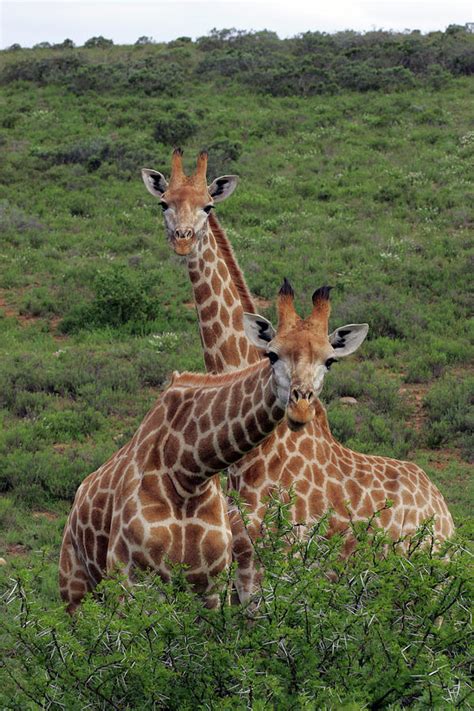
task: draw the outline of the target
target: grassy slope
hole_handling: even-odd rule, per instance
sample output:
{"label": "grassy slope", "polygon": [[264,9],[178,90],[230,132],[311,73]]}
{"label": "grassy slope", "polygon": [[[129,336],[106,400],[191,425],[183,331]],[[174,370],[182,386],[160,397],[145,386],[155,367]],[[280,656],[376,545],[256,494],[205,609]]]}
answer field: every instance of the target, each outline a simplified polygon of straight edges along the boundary
{"label": "grassy slope", "polygon": [[[186,271],[166,246],[159,211],[141,183],[138,170],[142,162],[168,173],[170,148],[153,140],[154,122],[177,111],[189,112],[200,128],[185,146],[189,168],[197,150],[221,137],[242,143],[240,159],[211,164],[213,173],[236,172],[242,177],[238,192],[218,209],[252,291],[264,299],[272,299],[284,275],[292,280],[305,309],[312,290],[323,283],[335,284],[332,324],[368,320],[372,335],[358,357],[332,370],[324,394],[336,434],[359,450],[412,458],[422,464],[444,493],[459,524],[469,513],[465,368],[471,356],[467,332],[468,230],[472,223],[468,176],[474,144],[469,118],[471,82],[461,78],[435,94],[420,90],[394,94],[347,94],[303,99],[256,96],[230,86],[217,93],[212,85],[192,86],[178,99],[144,96],[74,95],[57,86],[34,87],[26,83],[1,88],[0,103],[3,118],[0,218],[1,257],[0,308],[1,394],[0,555],[23,566],[26,557],[48,544],[44,592],[55,596],[54,570],[63,521],[78,483],[131,435],[171,369],[203,369],[194,313],[183,305],[191,299]],[[156,317],[143,327],[77,329],[86,304],[94,299],[94,279],[122,264],[125,283],[132,292],[136,283],[144,285]],[[55,164],[58,150],[82,149],[100,137],[121,148],[95,170],[85,163]],[[422,398],[434,388],[435,405],[441,403],[449,422],[428,420]],[[350,410],[338,402],[340,395],[356,395],[359,404]],[[61,322],[66,316],[76,325],[75,333],[61,333]],[[178,334],[159,343],[152,335],[165,332]],[[49,518],[29,511],[53,513]]]}

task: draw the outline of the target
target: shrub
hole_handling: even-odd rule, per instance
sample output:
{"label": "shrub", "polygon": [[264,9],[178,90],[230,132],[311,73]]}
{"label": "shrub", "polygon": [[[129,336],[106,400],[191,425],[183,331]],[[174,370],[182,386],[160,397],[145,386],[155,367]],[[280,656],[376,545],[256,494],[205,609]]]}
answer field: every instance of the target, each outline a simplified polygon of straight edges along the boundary
{"label": "shrub", "polygon": [[30,439],[31,445],[30,450],[23,450],[18,446],[23,443],[29,431],[25,428],[18,433],[20,437],[18,445],[8,453],[1,446],[2,460],[2,468],[0,472],[0,492],[10,492],[14,500],[26,508],[36,508],[49,505],[62,499],[72,502],[78,487],[85,477],[104,463],[116,449],[116,443],[112,441],[93,446],[88,442],[81,445],[61,447],[59,451],[53,450],[49,447],[41,449],[45,440],[44,431],[36,430],[36,439]]}
{"label": "shrub", "polygon": [[356,415],[354,411],[348,407],[337,405],[337,403],[332,403],[328,410],[328,417],[329,419],[331,432],[336,439],[342,443],[344,443],[356,435]]}
{"label": "shrub", "polygon": [[58,314],[59,310],[57,300],[49,290],[43,287],[39,287],[30,291],[23,301],[19,311],[21,315],[26,315],[36,317],[46,317]]}
{"label": "shrub", "polygon": [[43,162],[45,161],[51,165],[72,164],[84,164],[90,172],[97,170],[103,161],[109,156],[110,150],[110,141],[102,137],[94,137],[85,139],[66,145],[61,146],[51,151],[37,151],[35,155]]}
{"label": "shrub", "polygon": [[140,46],[151,45],[155,43],[154,39],[152,37],[146,36],[141,36],[136,40],[135,44],[136,46]]}
{"label": "shrub", "polygon": [[433,386],[425,397],[424,404],[427,415],[428,421],[425,427],[425,434],[429,446],[436,447],[449,444],[454,444],[461,447],[466,458],[471,461],[474,457],[473,444],[471,435],[474,428],[474,376],[468,376],[461,380],[449,374]]}
{"label": "shrub", "polygon": [[78,68],[84,65],[84,61],[77,55],[73,55],[65,54],[65,55],[46,57],[42,59],[33,59],[23,60],[19,62],[7,64],[0,73],[0,84],[7,84],[14,81],[30,81],[42,85],[52,83],[64,83],[65,80],[76,72]]}
{"label": "shrub", "polygon": [[[336,438],[349,447],[357,451],[405,459],[411,447],[413,434],[405,422],[408,414],[406,405],[399,393],[399,383],[391,378],[377,374],[372,364],[353,365],[346,363],[334,367],[326,381],[322,396],[325,401],[329,402],[328,415],[331,430]],[[338,399],[345,396],[358,398],[358,405],[349,407],[340,404]]]}
{"label": "shrub", "polygon": [[184,71],[178,64],[171,62],[166,62],[154,67],[147,64],[138,63],[130,68],[127,78],[127,83],[129,88],[143,91],[147,95],[161,95],[176,96],[182,89],[184,85]]}
{"label": "shrub", "polygon": [[211,142],[208,146],[209,155],[208,162],[208,178],[213,179],[232,170],[235,161],[239,159],[242,153],[243,147],[240,141],[234,141],[227,138],[221,138]]}
{"label": "shrub", "polygon": [[75,44],[71,39],[67,38],[61,43],[58,43],[53,45],[54,50],[55,49],[73,49],[75,46]]}
{"label": "shrub", "polygon": [[84,48],[98,48],[102,49],[110,47],[114,44],[112,39],[107,39],[102,36],[98,36],[88,39],[84,44]]}
{"label": "shrub", "polygon": [[179,111],[171,116],[164,116],[155,123],[153,135],[155,140],[168,145],[177,145],[185,142],[197,132],[198,128],[198,124],[188,112]]}
{"label": "shrub", "polygon": [[5,232],[26,233],[30,232],[39,233],[45,229],[45,225],[39,222],[36,217],[27,214],[15,205],[11,205],[5,200],[0,203],[0,234]]}
{"label": "shrub", "polygon": [[108,326],[116,328],[127,324],[133,333],[143,333],[147,331],[147,322],[153,322],[161,313],[162,308],[156,292],[156,287],[151,276],[145,276],[129,268],[119,265],[98,272],[93,285],[94,297],[91,303],[81,303],[73,307],[61,324],[61,329],[66,333],[76,332],[82,329],[87,329]]}
{"label": "shrub", "polygon": [[[3,707],[28,708],[33,700],[38,707],[92,708],[242,709],[251,708],[464,708],[469,699],[470,629],[469,603],[472,586],[468,555],[461,545],[452,545],[449,561],[433,550],[429,524],[419,531],[406,557],[398,554],[376,526],[376,519],[353,527],[358,546],[349,560],[340,559],[342,538],[326,539],[327,517],[315,524],[304,541],[289,521],[288,507],[273,503],[266,517],[264,537],[256,543],[256,554],[265,569],[255,608],[223,605],[219,611],[208,611],[188,589],[180,569],[167,585],[158,578],[140,575],[130,592],[119,577],[101,584],[96,598],[89,597],[72,620],[57,603],[45,606],[37,592],[45,575],[43,561],[31,570],[17,570],[3,595],[4,682],[0,688],[0,702]],[[222,600],[224,604],[231,580],[223,579]]]}

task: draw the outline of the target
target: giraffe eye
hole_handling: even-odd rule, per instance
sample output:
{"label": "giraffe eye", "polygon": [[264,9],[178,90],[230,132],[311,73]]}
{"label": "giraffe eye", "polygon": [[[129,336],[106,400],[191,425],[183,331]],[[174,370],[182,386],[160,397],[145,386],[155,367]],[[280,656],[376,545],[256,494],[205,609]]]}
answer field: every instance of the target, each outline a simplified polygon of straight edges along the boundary
{"label": "giraffe eye", "polygon": [[272,351],[270,351],[266,354],[271,364],[272,364],[276,363],[279,359],[279,358],[278,354]]}
{"label": "giraffe eye", "polygon": [[337,359],[333,358],[328,358],[325,363],[325,367],[329,370],[331,367],[333,363],[337,362]]}
{"label": "giraffe eye", "polygon": [[202,208],[205,213],[207,214],[211,213],[210,212],[214,207],[214,205],[212,204],[208,204],[210,205],[207,205]]}
{"label": "giraffe eye", "polygon": [[160,203],[159,203],[163,211],[163,212],[167,210],[169,206],[165,201],[160,201]]}

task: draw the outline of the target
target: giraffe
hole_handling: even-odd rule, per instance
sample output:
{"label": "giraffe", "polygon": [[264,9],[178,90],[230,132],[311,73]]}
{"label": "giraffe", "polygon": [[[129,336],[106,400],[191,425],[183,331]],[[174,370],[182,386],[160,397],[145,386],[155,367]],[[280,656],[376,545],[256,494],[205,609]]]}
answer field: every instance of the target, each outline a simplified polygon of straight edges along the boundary
{"label": "giraffe", "polygon": [[[216,474],[236,462],[268,437],[285,415],[293,428],[300,430],[313,419],[316,392],[320,389],[326,368],[322,364],[331,348],[321,328],[324,317],[326,293],[325,288],[314,291],[312,313],[305,319],[295,320],[292,287],[285,280],[277,299],[279,317],[277,333],[281,352],[278,359],[271,354],[250,366],[224,374],[174,373],[169,385],[145,417],[132,439],[79,486],[64,532],[60,558],[60,593],[72,614],[87,592],[92,590],[105,575],[120,565],[131,583],[135,568],[151,568],[167,581],[173,564],[184,563],[186,578],[211,608],[217,605],[216,578],[231,562],[232,538],[225,500]],[[254,317],[247,317],[249,334],[256,328]],[[263,348],[256,336],[256,347]]]}
{"label": "giraffe", "polygon": [[[417,465],[388,458],[358,454],[341,445],[331,434],[324,407],[319,400],[315,400],[316,415],[304,432],[292,431],[286,422],[280,423],[272,435],[229,470],[229,486],[238,492],[246,508],[249,525],[244,526],[242,518],[232,505],[229,511],[233,540],[233,554],[237,562],[236,588],[241,601],[245,603],[256,588],[259,576],[253,556],[253,542],[260,533],[268,496],[275,487],[284,489],[293,486],[295,501],[291,515],[295,523],[310,523],[330,509],[334,512],[330,520],[329,535],[337,531],[348,531],[351,520],[365,520],[381,509],[380,522],[394,540],[407,539],[424,520],[434,517],[434,533],[440,541],[453,534],[453,522],[442,495]],[[275,331],[267,319],[256,314],[249,291],[225,234],[211,211],[215,203],[229,196],[236,186],[236,176],[223,176],[206,186],[206,153],[200,154],[195,175],[186,177],[182,165],[182,152],[178,149],[173,153],[171,177],[169,185],[161,172],[143,168],[143,180],[150,193],[159,199],[164,212],[166,233],[172,249],[185,257],[193,289],[207,370],[224,372],[256,362],[262,352],[255,347],[248,348],[242,338],[244,331],[244,310],[254,320],[255,332],[270,345]],[[364,325],[350,325],[334,330],[328,337],[338,360],[344,350],[364,334]],[[223,333],[213,331],[217,315],[231,327]],[[353,542],[348,536],[346,552],[350,553]],[[188,235],[185,247],[181,248],[184,232]],[[385,509],[386,500],[394,502],[390,509]]]}
{"label": "giraffe", "polygon": [[142,169],[143,180],[149,192],[160,199],[169,244],[176,253],[186,258],[194,295],[206,368],[208,372],[224,372],[257,362],[261,357],[257,349],[251,345],[245,335],[243,323],[244,311],[251,313],[255,310],[250,293],[237,264],[232,248],[212,211],[215,204],[224,200],[232,194],[237,184],[237,177],[232,175],[221,176],[207,186],[206,180],[207,154],[203,151],[198,157],[196,173],[189,177],[184,174],[182,164],[182,151],[178,148],[173,151],[171,176],[169,184],[161,173],[147,168]]}

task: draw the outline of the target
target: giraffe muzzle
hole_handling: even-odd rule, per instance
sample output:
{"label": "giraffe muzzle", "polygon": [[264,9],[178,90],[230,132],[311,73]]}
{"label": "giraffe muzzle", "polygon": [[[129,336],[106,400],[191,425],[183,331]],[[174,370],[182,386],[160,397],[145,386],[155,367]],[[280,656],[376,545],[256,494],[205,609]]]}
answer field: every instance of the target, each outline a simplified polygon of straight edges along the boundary
{"label": "giraffe muzzle", "polygon": [[315,411],[313,403],[314,397],[312,391],[305,393],[293,390],[287,409],[287,419],[289,428],[293,431],[297,431],[301,429],[313,419],[315,414]]}
{"label": "giraffe muzzle", "polygon": [[189,254],[193,248],[196,242],[196,237],[194,229],[190,227],[185,228],[179,228],[175,229],[171,242],[173,248],[176,253],[181,256],[185,256]]}

